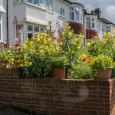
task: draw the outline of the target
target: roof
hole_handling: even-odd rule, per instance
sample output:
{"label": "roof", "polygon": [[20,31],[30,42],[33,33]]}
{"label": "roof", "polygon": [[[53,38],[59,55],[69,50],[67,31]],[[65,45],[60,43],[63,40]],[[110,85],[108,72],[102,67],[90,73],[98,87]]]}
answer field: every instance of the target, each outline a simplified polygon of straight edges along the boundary
{"label": "roof", "polygon": [[97,16],[97,14],[93,13],[87,13],[85,9],[84,12],[85,10],[84,14],[87,15],[92,15]]}
{"label": "roof", "polygon": [[113,24],[115,27],[115,24],[111,22],[104,18],[99,18],[97,19],[107,24]]}
{"label": "roof", "polygon": [[85,7],[81,4],[76,2],[71,2],[68,0],[62,0],[70,4],[75,4],[80,5],[84,8]]}

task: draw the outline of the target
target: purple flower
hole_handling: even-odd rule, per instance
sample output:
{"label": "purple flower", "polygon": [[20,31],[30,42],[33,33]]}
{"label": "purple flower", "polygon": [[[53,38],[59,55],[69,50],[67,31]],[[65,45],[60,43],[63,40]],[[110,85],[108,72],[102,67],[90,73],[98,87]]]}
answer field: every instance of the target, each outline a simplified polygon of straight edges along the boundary
{"label": "purple flower", "polygon": [[72,56],[69,58],[72,59]]}
{"label": "purple flower", "polygon": [[72,62],[75,63],[74,59]]}
{"label": "purple flower", "polygon": [[64,57],[64,54],[62,54],[62,57]]}

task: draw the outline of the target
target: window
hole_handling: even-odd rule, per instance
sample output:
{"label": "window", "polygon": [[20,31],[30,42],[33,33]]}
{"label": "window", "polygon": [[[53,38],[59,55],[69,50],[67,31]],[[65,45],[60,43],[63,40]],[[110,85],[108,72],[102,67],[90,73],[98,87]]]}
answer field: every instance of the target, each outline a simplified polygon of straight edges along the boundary
{"label": "window", "polygon": [[23,0],[14,0],[17,2],[23,2]]}
{"label": "window", "polygon": [[65,16],[65,12],[64,7],[61,3],[59,6],[59,13],[61,16]]}
{"label": "window", "polygon": [[52,11],[52,0],[50,0],[49,7],[49,11],[53,12]]}
{"label": "window", "polygon": [[79,13],[80,12],[76,11],[76,20],[80,21],[79,20]]}
{"label": "window", "polygon": [[29,39],[33,39],[36,38],[37,35],[42,32],[45,32],[45,27],[41,27],[36,25],[27,25],[27,36]]}
{"label": "window", "polygon": [[92,28],[95,29],[95,20],[96,19],[92,18]]}
{"label": "window", "polygon": [[32,3],[32,0],[28,0],[29,3]]}
{"label": "window", "polygon": [[48,1],[50,0],[46,0],[46,10],[48,10],[49,2]]}
{"label": "window", "polygon": [[79,21],[81,21],[82,23],[83,19],[83,13],[82,8],[78,7],[70,7],[70,20]]}
{"label": "window", "polygon": [[87,27],[88,28],[90,29],[91,27],[91,23],[90,18],[88,18],[86,19]]}
{"label": "window", "polygon": [[98,24],[98,29],[100,32],[100,24]]}
{"label": "window", "polygon": [[109,29],[110,32],[110,26],[107,26],[107,33]]}
{"label": "window", "polygon": [[34,30],[35,32],[39,32],[39,27],[38,26],[34,26]]}
{"label": "window", "polygon": [[33,31],[33,26],[32,25],[28,25],[27,28],[28,31]]}
{"label": "window", "polygon": [[74,7],[70,7],[70,20],[74,20]]}
{"label": "window", "polygon": [[39,0],[34,0],[34,5],[39,5]]}
{"label": "window", "polygon": [[19,24],[21,25],[17,25],[17,30],[23,30],[23,24]]}
{"label": "window", "polygon": [[40,7],[44,8],[44,0],[40,0]]}
{"label": "window", "polygon": [[102,25],[102,30],[103,34],[105,31],[105,27],[106,26]]}

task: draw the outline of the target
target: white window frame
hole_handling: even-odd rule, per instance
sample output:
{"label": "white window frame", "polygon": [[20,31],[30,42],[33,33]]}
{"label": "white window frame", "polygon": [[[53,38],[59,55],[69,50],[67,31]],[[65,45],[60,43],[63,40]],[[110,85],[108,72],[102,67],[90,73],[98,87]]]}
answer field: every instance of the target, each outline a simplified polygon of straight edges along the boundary
{"label": "white window frame", "polygon": [[[87,29],[98,30],[96,28],[96,18],[94,17],[86,17],[86,27]],[[91,28],[87,28],[87,18],[90,18],[90,24]],[[93,21],[94,22],[94,26],[95,26],[93,29],[92,27]],[[94,19],[94,21],[91,20]]]}
{"label": "white window frame", "polygon": [[24,0],[15,0],[15,2],[24,2]]}
{"label": "white window frame", "polygon": [[[74,20],[69,19],[71,20],[69,21],[74,21],[83,22],[83,11],[81,7],[77,7],[71,6],[70,5],[69,10],[69,14],[72,12],[74,12]],[[79,15],[79,19],[77,21],[76,17],[76,13],[77,11]],[[71,7],[74,9],[72,10],[70,10]]]}
{"label": "white window frame", "polygon": [[[105,33],[105,26],[106,25],[102,24],[102,33]],[[103,32],[103,30],[104,30],[104,31]]]}

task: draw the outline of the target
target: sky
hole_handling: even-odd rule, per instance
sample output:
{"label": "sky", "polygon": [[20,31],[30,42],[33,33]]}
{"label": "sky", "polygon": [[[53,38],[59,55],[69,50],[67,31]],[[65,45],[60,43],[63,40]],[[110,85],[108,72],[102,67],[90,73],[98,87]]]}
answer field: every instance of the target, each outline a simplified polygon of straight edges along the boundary
{"label": "sky", "polygon": [[75,2],[80,3],[84,5],[84,9],[87,10],[88,13],[90,13],[90,11],[95,9],[97,5],[97,8],[100,8],[101,12],[101,17],[106,19],[110,21],[115,24],[115,0],[68,0],[71,2]]}

